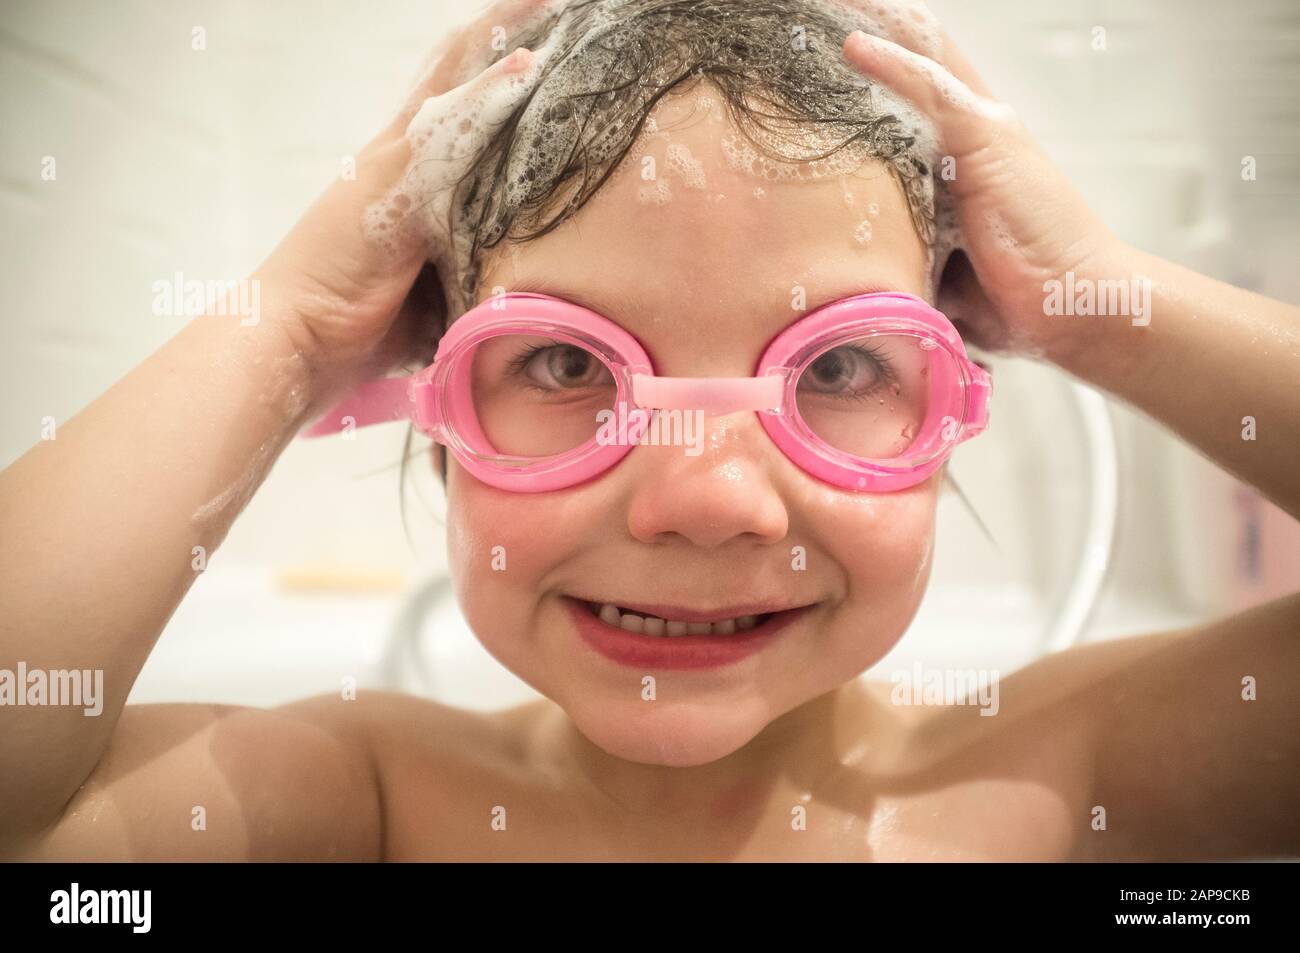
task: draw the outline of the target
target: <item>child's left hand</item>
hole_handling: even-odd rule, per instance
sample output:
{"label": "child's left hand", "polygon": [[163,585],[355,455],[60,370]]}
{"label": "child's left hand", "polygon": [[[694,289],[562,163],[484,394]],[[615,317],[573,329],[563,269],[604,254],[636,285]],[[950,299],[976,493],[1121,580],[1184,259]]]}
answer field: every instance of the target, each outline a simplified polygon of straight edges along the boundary
{"label": "child's left hand", "polygon": [[969,267],[962,265],[941,290],[937,305],[973,343],[990,350],[1054,359],[1079,343],[1073,327],[1048,320],[1043,313],[1044,282],[1072,271],[1081,276],[1089,274],[1090,264],[1108,255],[1118,242],[1052,160],[1040,148],[1011,108],[996,100],[953,43],[931,18],[930,24],[941,38],[941,63],[917,51],[927,48],[923,31],[901,37],[912,49],[861,33],[850,34],[843,50],[849,63],[909,100],[935,123],[947,158],[954,160],[955,177],[947,182],[954,197]]}

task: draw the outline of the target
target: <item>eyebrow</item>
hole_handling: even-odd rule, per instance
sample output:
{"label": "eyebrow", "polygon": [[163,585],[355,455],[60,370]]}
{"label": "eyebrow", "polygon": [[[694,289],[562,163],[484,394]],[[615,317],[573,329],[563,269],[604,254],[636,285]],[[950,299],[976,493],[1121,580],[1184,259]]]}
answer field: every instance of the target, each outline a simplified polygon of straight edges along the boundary
{"label": "eyebrow", "polygon": [[[603,306],[580,292],[570,290],[541,278],[527,278],[511,286],[505,293],[532,293],[546,295],[564,300],[611,319],[621,315],[625,316],[648,310],[641,301],[616,294],[606,302],[612,307]],[[901,293],[900,289],[868,282],[819,301],[792,317],[791,321],[797,320],[826,306],[849,297],[875,293]]]}
{"label": "eyebrow", "polygon": [[542,279],[526,279],[512,285],[504,293],[534,293],[559,298],[611,319],[617,315],[628,315],[646,310],[643,302],[615,293],[606,303],[609,307],[588,298],[585,294],[560,287]]}

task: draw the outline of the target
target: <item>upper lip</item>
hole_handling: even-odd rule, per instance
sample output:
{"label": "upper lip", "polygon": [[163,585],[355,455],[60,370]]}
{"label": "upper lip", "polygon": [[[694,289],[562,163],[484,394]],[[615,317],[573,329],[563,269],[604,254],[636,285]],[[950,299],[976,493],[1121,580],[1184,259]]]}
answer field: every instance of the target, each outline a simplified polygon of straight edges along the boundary
{"label": "upper lip", "polygon": [[649,604],[613,599],[576,597],[581,601],[601,605],[610,604],[637,614],[652,616],[673,621],[704,623],[719,622],[744,616],[756,616],[804,607],[812,603],[795,604],[784,600],[774,600],[725,606],[714,609],[702,610],[662,604]]}

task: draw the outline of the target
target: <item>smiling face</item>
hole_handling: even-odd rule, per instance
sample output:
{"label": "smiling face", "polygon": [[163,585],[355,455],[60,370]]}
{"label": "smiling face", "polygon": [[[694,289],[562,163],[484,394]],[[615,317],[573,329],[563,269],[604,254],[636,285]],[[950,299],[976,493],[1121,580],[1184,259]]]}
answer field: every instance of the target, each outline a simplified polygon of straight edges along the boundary
{"label": "smiling face", "polygon": [[[708,763],[741,748],[778,717],[856,677],[896,644],[919,605],[928,578],[939,473],[911,489],[885,494],[851,493],[818,481],[798,468],[773,444],[753,412],[707,418],[701,454],[669,446],[636,446],[617,466],[593,480],[563,491],[522,495],[493,489],[448,460],[448,555],[462,611],[482,642],[504,665],[562,707],[586,737],[609,753],[631,761],[680,766]],[[880,289],[927,295],[928,261],[901,188],[883,164],[871,160],[850,176],[798,181],[762,181],[730,164],[722,142],[733,129],[703,83],[689,93],[665,97],[653,114],[659,132],[646,133],[623,167],[577,214],[543,238],[500,246],[484,264],[478,301],[500,291],[539,291],[589,307],[639,339],[660,375],[680,377],[750,376],[767,343],[805,313],[834,300]],[[622,635],[595,618],[586,602],[636,608],[684,622],[757,614],[762,622],[738,650],[721,641],[743,634],[687,634],[673,638],[671,658],[659,650],[670,635]],[[762,612],[807,607],[763,621]]]}

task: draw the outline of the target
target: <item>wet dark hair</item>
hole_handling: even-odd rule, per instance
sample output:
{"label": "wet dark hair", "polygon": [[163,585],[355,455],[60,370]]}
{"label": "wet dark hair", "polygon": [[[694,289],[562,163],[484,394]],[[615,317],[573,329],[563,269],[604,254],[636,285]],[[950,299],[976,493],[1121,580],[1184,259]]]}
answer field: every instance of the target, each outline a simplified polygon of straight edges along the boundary
{"label": "wet dark hair", "polygon": [[[617,4],[596,0],[575,0],[553,19],[521,34],[508,45],[536,49],[544,45],[563,17],[566,45],[552,53],[533,94],[498,128],[458,187],[453,223],[473,234],[464,292],[473,296],[481,254],[507,238],[521,242],[543,237],[581,209],[613,174],[637,140],[652,109],[670,91],[687,92],[706,79],[714,86],[733,124],[760,154],[785,162],[819,162],[851,147],[860,157],[884,160],[898,177],[922,240],[928,245],[934,238],[934,202],[929,163],[918,153],[916,131],[877,104],[877,86],[844,61],[841,50],[849,32],[859,25],[821,0],[626,0]],[[828,146],[820,151],[807,145],[810,132]]]}
{"label": "wet dark hair", "polygon": [[[635,144],[655,104],[676,88],[685,93],[706,79],[715,88],[734,126],[758,154],[780,162],[820,162],[848,148],[884,161],[900,182],[920,238],[931,247],[935,233],[934,193],[929,164],[920,153],[916,131],[905,120],[881,107],[877,85],[844,62],[841,51],[848,33],[865,25],[824,0],[573,0],[557,14],[511,38],[507,48],[541,48],[564,19],[565,44],[552,53],[533,92],[490,137],[453,193],[451,226],[471,233],[471,251],[460,293],[468,302],[476,300],[482,255],[503,241],[526,242],[544,236],[578,212],[611,176]],[[447,293],[440,313],[430,316],[436,330],[428,352],[417,357],[429,361],[455,296]],[[809,133],[830,146],[819,152],[807,149]],[[446,481],[446,452],[435,447],[440,475]],[[402,468],[412,445],[408,434]]]}

